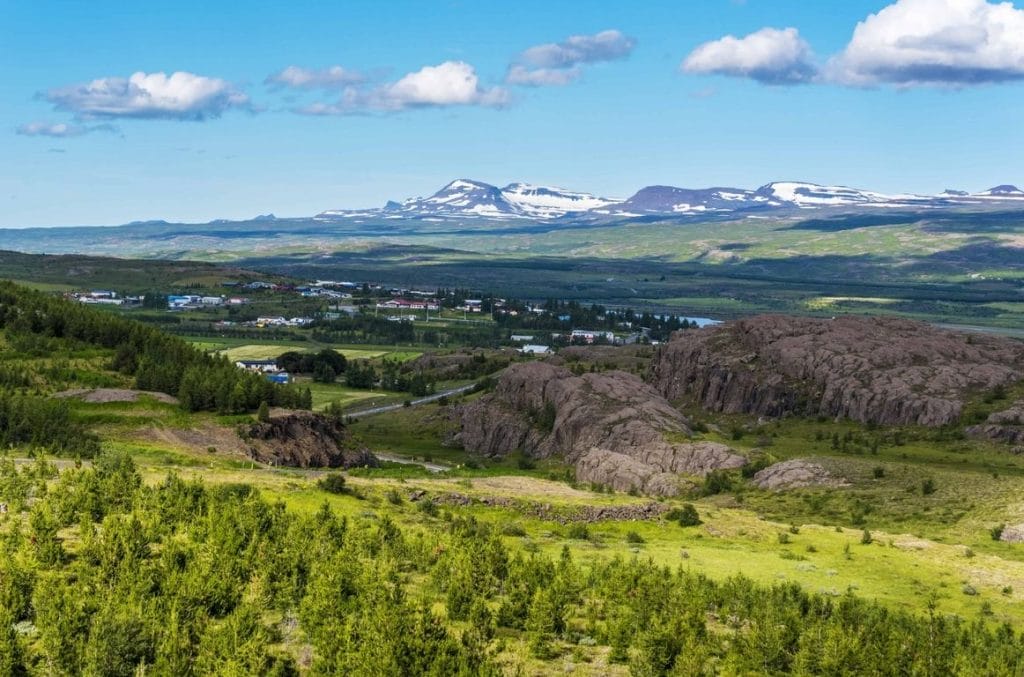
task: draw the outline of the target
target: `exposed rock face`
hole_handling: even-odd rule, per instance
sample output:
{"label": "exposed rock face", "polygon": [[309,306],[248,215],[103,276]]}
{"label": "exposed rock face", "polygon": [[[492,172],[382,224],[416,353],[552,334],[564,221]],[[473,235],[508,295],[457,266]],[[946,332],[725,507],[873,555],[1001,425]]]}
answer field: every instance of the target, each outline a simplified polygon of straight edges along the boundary
{"label": "exposed rock face", "polygon": [[618,371],[573,375],[569,370],[538,361],[510,366],[500,378],[494,392],[460,409],[461,427],[455,438],[467,450],[490,456],[502,456],[518,450],[540,458],[559,453],[576,466],[578,480],[607,484],[619,490],[634,489],[668,496],[678,493],[683,483],[680,474],[702,475],[715,468],[736,468],[746,461],[721,444],[666,441],[666,435],[685,439],[690,432],[685,418],[652,388],[635,376]]}
{"label": "exposed rock face", "polygon": [[753,477],[753,483],[761,489],[774,490],[781,490],[815,486],[834,487],[847,486],[847,482],[835,477],[819,464],[802,459],[793,459],[774,464],[755,473]]}
{"label": "exposed rock face", "polygon": [[962,334],[899,318],[841,317],[833,320],[764,315],[703,329],[678,332],[658,353],[649,372],[650,380],[667,399],[689,398],[711,411],[779,416],[790,414],[824,415],[882,424],[913,424],[941,426],[958,420],[966,394],[1013,382],[1024,376],[1024,344],[999,337]]}
{"label": "exposed rock face", "polygon": [[261,463],[295,467],[333,467],[374,466],[379,465],[378,461],[365,447],[354,445],[346,428],[341,422],[319,414],[289,411],[285,413],[275,413],[269,421],[253,423],[240,432],[248,443],[250,456]]}
{"label": "exposed rock face", "polygon": [[1017,543],[1024,542],[1024,524],[1017,524],[1015,525],[1008,525],[1004,527],[1000,535],[1000,540],[1006,542]]}
{"label": "exposed rock face", "polygon": [[1024,443],[1024,400],[1019,400],[1006,410],[990,414],[983,424],[969,427],[966,432],[970,435],[1007,443],[1012,445]]}

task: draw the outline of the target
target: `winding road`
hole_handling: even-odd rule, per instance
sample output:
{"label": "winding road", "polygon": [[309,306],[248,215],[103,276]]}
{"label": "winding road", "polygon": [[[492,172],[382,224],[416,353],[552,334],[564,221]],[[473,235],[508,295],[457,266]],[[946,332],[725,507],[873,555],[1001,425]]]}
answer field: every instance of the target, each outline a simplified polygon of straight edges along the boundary
{"label": "winding road", "polygon": [[[437,401],[442,398],[465,393],[471,391],[477,386],[473,383],[455,388],[449,389],[410,401],[408,406],[417,406]],[[375,415],[405,408],[407,404],[401,403],[396,404],[384,405],[357,411],[346,412],[345,416],[353,418],[360,418],[366,416]]]}

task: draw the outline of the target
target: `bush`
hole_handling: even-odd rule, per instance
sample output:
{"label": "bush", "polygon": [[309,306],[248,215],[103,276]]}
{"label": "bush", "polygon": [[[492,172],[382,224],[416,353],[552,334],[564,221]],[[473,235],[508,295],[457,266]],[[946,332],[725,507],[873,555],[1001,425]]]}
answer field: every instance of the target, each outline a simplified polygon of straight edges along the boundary
{"label": "bush", "polygon": [[590,536],[588,526],[584,523],[578,522],[570,525],[567,530],[567,537],[571,539],[582,540],[588,540]]}
{"label": "bush", "polygon": [[322,490],[334,494],[343,494],[347,490],[345,477],[339,473],[330,473],[322,477],[318,482],[318,487]]}
{"label": "bush", "polygon": [[861,544],[866,545],[870,545],[873,541],[873,537],[871,533],[868,529],[864,529],[862,533],[861,540]]}
{"label": "bush", "polygon": [[403,503],[403,499],[399,491],[395,489],[390,489],[386,494],[386,500],[393,505],[399,505]]}
{"label": "bush", "polygon": [[674,510],[669,513],[671,519],[677,520],[680,526],[685,527],[696,526],[702,523],[698,512],[694,505],[690,503],[686,503],[678,509]]}
{"label": "bush", "polygon": [[501,531],[502,535],[513,537],[525,537],[527,534],[525,530],[520,524],[511,523],[504,526]]}
{"label": "bush", "polygon": [[872,469],[872,474],[875,479],[882,479],[885,475],[885,470],[882,466],[877,466]]}
{"label": "bush", "polygon": [[726,472],[722,470],[714,470],[705,476],[704,483],[701,491],[702,495],[707,496],[719,494],[728,491],[732,489],[732,477]]}
{"label": "bush", "polygon": [[790,541],[789,534],[785,532],[778,532],[777,537],[778,543],[782,545],[789,544]]}
{"label": "bush", "polygon": [[921,486],[921,493],[926,496],[933,494],[936,490],[935,481],[929,478],[922,481]]}
{"label": "bush", "polygon": [[1000,541],[1006,525],[1001,523],[995,526],[990,529],[990,535],[993,541]]}
{"label": "bush", "polygon": [[626,535],[626,539],[627,543],[634,544],[644,544],[645,540],[640,534],[634,531],[629,531]]}

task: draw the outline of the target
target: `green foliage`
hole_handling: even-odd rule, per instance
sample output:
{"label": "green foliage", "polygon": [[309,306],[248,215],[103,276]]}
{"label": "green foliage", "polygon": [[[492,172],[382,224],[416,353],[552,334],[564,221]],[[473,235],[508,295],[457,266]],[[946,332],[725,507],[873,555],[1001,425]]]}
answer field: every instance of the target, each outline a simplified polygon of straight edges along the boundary
{"label": "green foliage", "polygon": [[702,523],[698,512],[695,506],[690,503],[686,503],[677,508],[674,508],[666,513],[666,519],[678,522],[680,526],[685,527],[696,526]]}
{"label": "green foliage", "polygon": [[325,475],[318,480],[317,484],[320,489],[329,493],[336,494],[344,494],[347,490],[346,481],[344,475],[332,472]]}
{"label": "green foliage", "polygon": [[269,422],[270,418],[269,407],[266,401],[262,401],[259,406],[257,410],[257,420],[261,422]]}
{"label": "green foliage", "polygon": [[732,490],[733,486],[733,480],[732,476],[728,471],[722,470],[713,470],[705,476],[703,484],[701,488],[701,495],[708,496],[719,494]]}
{"label": "green foliage", "polygon": [[936,486],[934,480],[930,478],[926,478],[921,483],[921,493],[925,496],[933,494],[936,490]]}
{"label": "green foliage", "polygon": [[260,375],[246,372],[237,368],[227,360],[206,354],[181,339],[164,333],[153,327],[93,308],[3,282],[0,286],[0,328],[5,329],[8,336],[27,343],[46,355],[48,340],[67,340],[114,351],[111,369],[133,377],[137,389],[156,391],[178,396],[184,409],[191,411],[217,411],[221,413],[237,413],[254,410],[262,400],[278,406],[299,407],[302,398],[294,387],[272,384]]}
{"label": "green foliage", "polygon": [[[15,528],[0,531],[0,663],[3,674],[54,674],[295,675],[298,667],[283,644],[282,628],[293,624],[311,650],[310,674],[497,675],[495,648],[508,637],[524,638],[532,655],[547,661],[559,655],[585,631],[589,643],[609,647],[609,661],[627,664],[635,675],[701,674],[708,669],[730,674],[1012,674],[1024,659],[1024,645],[1010,626],[996,628],[934,613],[926,616],[891,610],[853,595],[830,597],[811,593],[790,582],[765,585],[737,576],[719,582],[684,567],[673,570],[643,559],[600,558],[580,567],[567,551],[554,558],[507,548],[491,525],[461,516],[404,530],[386,517],[350,520],[336,516],[328,505],[309,516],[292,513],[245,484],[209,487],[171,475],[153,486],[144,485],[129,457],[103,454],[91,467],[65,469],[32,504],[26,534]],[[447,601],[449,619],[463,618],[455,628],[429,608],[438,599]],[[24,622],[35,630],[19,637],[14,628]],[[10,469],[0,466],[0,475],[10,484]]]}

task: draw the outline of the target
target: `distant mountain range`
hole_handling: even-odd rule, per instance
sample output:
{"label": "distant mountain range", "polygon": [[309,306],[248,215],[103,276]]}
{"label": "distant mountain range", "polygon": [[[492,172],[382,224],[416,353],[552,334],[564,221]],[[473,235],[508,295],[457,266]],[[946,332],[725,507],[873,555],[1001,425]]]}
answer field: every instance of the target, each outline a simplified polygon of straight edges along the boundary
{"label": "distant mountain range", "polygon": [[803,182],[773,182],[754,190],[726,187],[694,189],[665,186],[647,186],[627,199],[613,199],[559,188],[521,183],[512,183],[502,188],[475,180],[457,179],[429,197],[410,198],[401,203],[390,201],[382,208],[367,210],[329,210],[317,215],[315,219],[324,220],[376,218],[442,220],[452,218],[463,218],[550,220],[554,219],[662,216],[756,215],[760,213],[780,213],[816,209],[850,210],[864,208],[929,209],[994,205],[1024,206],[1024,192],[1013,185],[1002,185],[977,193],[948,189],[937,195],[889,194],[840,186],[827,186]]}

